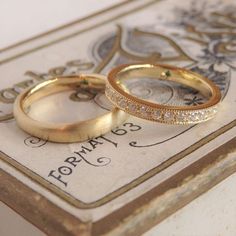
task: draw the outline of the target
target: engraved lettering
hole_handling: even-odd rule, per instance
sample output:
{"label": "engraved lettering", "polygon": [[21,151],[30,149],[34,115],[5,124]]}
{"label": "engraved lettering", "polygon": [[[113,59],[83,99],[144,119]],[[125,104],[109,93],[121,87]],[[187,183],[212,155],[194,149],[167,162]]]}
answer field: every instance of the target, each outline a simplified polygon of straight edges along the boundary
{"label": "engraved lettering", "polygon": [[[88,70],[93,68],[95,63],[91,62],[84,61],[77,59],[79,60],[73,60],[65,63],[65,65],[63,66],[56,67],[49,69],[48,73],[40,73],[32,71],[26,71],[23,75],[28,76],[33,79],[31,80],[25,80],[12,86],[11,88],[7,88],[2,90],[0,90],[0,102],[7,104],[11,104],[13,103],[20,92],[31,85],[35,82],[42,81],[50,78],[53,76],[58,76],[66,74],[76,74],[83,70]],[[12,113],[6,114],[3,113],[5,112],[1,112],[0,118],[0,122],[8,120],[13,118],[13,114]]]}
{"label": "engraved lettering", "polygon": [[112,133],[116,135],[124,135],[128,132],[124,129],[118,128],[111,130]]}
{"label": "engraved lettering", "polygon": [[77,67],[78,70],[88,70],[93,68],[94,64],[95,63],[89,62],[83,62],[80,60],[73,60],[66,63],[66,65],[70,67]]}
{"label": "engraved lettering", "polygon": [[141,126],[137,125],[135,125],[132,123],[124,123],[123,126],[125,126],[126,128],[126,126],[130,128],[130,131],[137,131],[141,129]]}
{"label": "engraved lettering", "polygon": [[64,162],[68,163],[75,167],[77,166],[77,163],[81,162],[81,159],[77,159],[76,157],[68,157]]}
{"label": "engraved lettering", "polygon": [[62,166],[58,168],[58,172],[63,175],[70,175],[72,173],[72,169],[70,167],[64,166]]}
{"label": "engraved lettering", "polygon": [[52,177],[64,184],[66,186],[67,186],[67,182],[63,181],[62,179],[62,175],[56,175],[58,176],[54,175],[54,171],[55,172],[57,171],[54,170],[50,171],[50,172],[48,176],[48,177]]}
{"label": "engraved lettering", "polygon": [[41,81],[47,79],[46,76],[47,78],[47,74],[41,74],[31,71],[26,71],[25,74],[26,75],[30,77],[31,77],[37,81]]}
{"label": "engraved lettering", "polygon": [[13,103],[15,99],[19,93],[17,91],[16,92],[14,88],[6,88],[8,89],[1,90],[0,93],[0,101],[4,103]]}
{"label": "engraved lettering", "polygon": [[104,137],[105,136],[100,136],[95,139],[99,139],[99,138],[104,140],[112,144],[116,147],[118,146],[118,143],[115,142],[109,139]]}
{"label": "engraved lettering", "polygon": [[97,141],[93,139],[89,140],[88,142],[91,146],[94,150],[98,144],[99,145],[100,145],[104,143]]}
{"label": "engraved lettering", "polygon": [[21,90],[26,88],[30,86],[34,82],[31,80],[26,80],[19,83],[15,84],[13,88],[8,88],[0,91],[0,101],[4,103],[13,103],[16,98],[21,91]]}
{"label": "engraved lettering", "polygon": [[62,66],[58,67],[57,67],[50,69],[48,73],[53,76],[59,76],[63,75],[66,69],[66,67]]}
{"label": "engraved lettering", "polygon": [[25,89],[32,85],[33,84],[33,80],[25,80],[16,84],[15,85],[16,88],[15,88],[18,93],[18,88],[20,91],[19,92],[23,89]]}
{"label": "engraved lettering", "polygon": [[81,153],[85,155],[88,153],[86,152],[91,152],[92,150],[86,147],[82,146],[81,148],[83,148],[79,151],[74,152],[74,153],[79,155],[80,157],[81,155]]}
{"label": "engraved lettering", "polygon": [[[118,147],[118,143],[108,138],[103,136],[100,136],[88,141],[87,140],[87,144],[91,146],[87,147],[82,145],[79,151],[74,151],[74,154],[79,155],[76,157],[77,156],[73,156],[67,157],[64,161],[64,163],[68,164],[70,166],[63,165],[57,168],[57,174],[54,174],[55,170],[50,171],[49,177],[52,177],[56,179],[62,183],[66,186],[67,186],[67,182],[63,181],[62,178],[63,175],[71,175],[79,163],[85,163],[91,166],[96,167],[102,167],[106,166],[111,163],[111,158],[104,156],[90,159],[86,156],[98,147],[98,145],[102,145],[106,143],[112,144],[114,147]],[[123,135],[129,132],[133,132],[137,131],[141,129],[141,126],[134,124],[129,122],[124,124],[123,127],[125,127],[128,129],[116,129],[115,134],[119,135]]]}

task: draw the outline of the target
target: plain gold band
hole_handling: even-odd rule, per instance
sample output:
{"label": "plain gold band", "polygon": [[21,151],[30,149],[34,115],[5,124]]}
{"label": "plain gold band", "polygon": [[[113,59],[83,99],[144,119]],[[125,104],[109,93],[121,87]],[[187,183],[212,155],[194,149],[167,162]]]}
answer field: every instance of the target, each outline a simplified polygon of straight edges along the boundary
{"label": "plain gold band", "polygon": [[45,96],[67,90],[76,90],[80,88],[84,89],[89,88],[104,91],[106,82],[105,77],[97,74],[85,74],[87,75],[72,76],[56,78],[45,81],[31,87],[19,95],[15,101],[14,106],[14,116],[18,126],[28,133],[32,135],[49,141],[66,143],[71,142],[81,142],[104,134],[123,123],[127,117],[126,113],[117,108],[115,108],[111,111],[95,118],[75,123],[68,123],[58,124],[42,122],[31,118],[26,112],[27,108],[34,102]]}
{"label": "plain gold band", "polygon": [[[212,81],[200,75],[188,70],[168,65],[148,64],[127,64],[125,65],[121,65],[113,69],[108,76],[108,82],[105,93],[108,98],[115,106],[128,113],[137,117],[158,122],[170,124],[192,124],[206,121],[214,117],[217,111],[219,103],[221,99],[221,95],[220,91]],[[176,106],[164,105],[151,102],[138,98],[129,93],[129,92],[122,82],[131,78],[141,78],[143,77],[148,77],[156,79],[174,81],[184,85],[186,85],[197,90],[209,99],[206,102],[202,104],[194,106]]]}

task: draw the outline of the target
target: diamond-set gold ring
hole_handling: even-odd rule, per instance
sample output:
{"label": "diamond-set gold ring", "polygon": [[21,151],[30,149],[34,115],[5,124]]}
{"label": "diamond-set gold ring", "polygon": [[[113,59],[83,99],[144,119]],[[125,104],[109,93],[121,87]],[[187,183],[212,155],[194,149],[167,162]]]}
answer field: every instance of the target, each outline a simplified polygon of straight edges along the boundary
{"label": "diamond-set gold ring", "polygon": [[[216,114],[218,110],[218,105],[221,99],[221,95],[220,91],[212,81],[200,75],[189,70],[168,65],[149,64],[143,63],[139,64],[129,64],[121,65],[115,68],[109,73],[105,93],[108,98],[115,106],[128,113],[137,117],[153,121],[170,124],[193,124],[203,122],[212,119]],[[132,95],[124,85],[124,80],[135,78],[141,78],[146,77],[162,80],[173,81],[197,90],[208,100],[204,103],[193,106],[178,106],[164,105],[141,99]]]}

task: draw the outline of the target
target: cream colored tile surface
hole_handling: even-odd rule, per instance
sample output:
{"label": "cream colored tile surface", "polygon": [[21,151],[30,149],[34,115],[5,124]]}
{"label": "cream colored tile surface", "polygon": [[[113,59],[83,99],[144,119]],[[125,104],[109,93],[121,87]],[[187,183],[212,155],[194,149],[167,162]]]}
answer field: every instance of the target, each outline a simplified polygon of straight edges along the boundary
{"label": "cream colored tile surface", "polygon": [[0,31],[1,37],[0,44],[0,48],[2,48],[18,42],[25,39],[54,28],[88,15],[114,4],[122,1],[120,0],[111,0],[113,1],[105,0],[98,1],[94,0],[88,0],[84,1],[78,0],[69,0],[71,1],[63,0],[51,0],[49,1],[45,0],[39,1],[23,0],[19,1],[15,0],[3,0],[0,4]]}

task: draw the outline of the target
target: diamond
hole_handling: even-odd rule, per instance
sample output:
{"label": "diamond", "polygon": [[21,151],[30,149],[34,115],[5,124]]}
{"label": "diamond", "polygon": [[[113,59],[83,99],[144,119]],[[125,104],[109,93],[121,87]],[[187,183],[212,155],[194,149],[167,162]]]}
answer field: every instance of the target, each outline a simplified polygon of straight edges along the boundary
{"label": "diamond", "polygon": [[137,109],[136,105],[132,103],[129,103],[128,107],[130,111],[130,112],[135,113]]}
{"label": "diamond", "polygon": [[161,111],[159,110],[154,110],[152,115],[153,119],[160,119],[161,117]]}
{"label": "diamond", "polygon": [[185,122],[187,117],[186,118],[186,114],[184,113],[179,113],[176,117],[177,121],[180,122]]}
{"label": "diamond", "polygon": [[117,94],[114,92],[111,94],[111,100],[115,102],[117,102],[119,98]]}
{"label": "diamond", "polygon": [[146,109],[147,110],[145,106],[142,106],[140,109],[141,114],[142,113],[146,113]]}
{"label": "diamond", "polygon": [[193,122],[198,120],[199,118],[198,112],[194,111],[196,112],[190,112],[188,115],[188,119]]}
{"label": "diamond", "polygon": [[127,103],[124,99],[120,99],[122,100],[119,100],[119,106],[124,109],[127,107]]}
{"label": "diamond", "polygon": [[212,110],[213,115],[214,114],[217,113],[217,108],[215,106]]}
{"label": "diamond", "polygon": [[197,117],[199,117],[200,121],[201,120],[206,118],[206,111],[199,111]]}
{"label": "diamond", "polygon": [[206,110],[205,113],[206,117],[210,116],[212,114],[212,110],[210,109]]}
{"label": "diamond", "polygon": [[145,106],[141,106],[139,110],[142,116],[147,117],[149,113],[147,107]]}
{"label": "diamond", "polygon": [[168,111],[167,110],[164,114],[164,120],[169,121],[173,121],[174,118],[172,112]]}
{"label": "diamond", "polygon": [[109,89],[107,92],[107,96],[110,98],[112,98],[113,92],[113,91]]}

